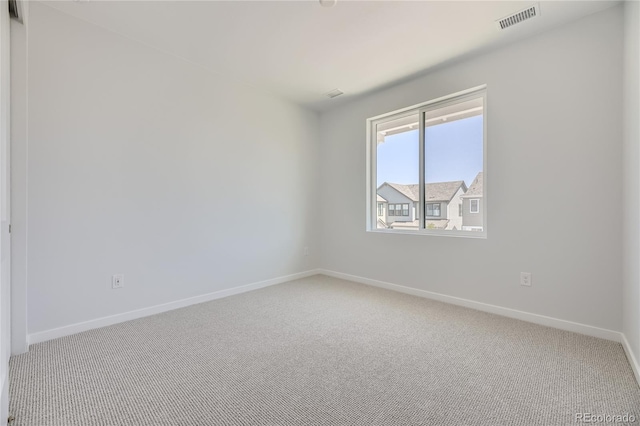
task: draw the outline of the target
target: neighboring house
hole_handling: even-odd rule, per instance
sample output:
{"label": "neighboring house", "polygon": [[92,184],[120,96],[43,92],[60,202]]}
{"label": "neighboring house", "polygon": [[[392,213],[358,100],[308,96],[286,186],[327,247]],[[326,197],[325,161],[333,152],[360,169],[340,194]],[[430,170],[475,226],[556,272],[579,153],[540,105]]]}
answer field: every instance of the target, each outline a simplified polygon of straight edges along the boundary
{"label": "neighboring house", "polygon": [[377,228],[388,228],[387,221],[388,223],[387,216],[387,211],[388,201],[384,198],[377,194]]}
{"label": "neighboring house", "polygon": [[460,198],[462,202],[462,230],[477,231],[483,231],[483,226],[484,222],[483,215],[483,205],[484,201],[483,196],[483,172],[479,172],[467,191]]}
{"label": "neighboring house", "polygon": [[[459,202],[461,196],[466,193],[467,189],[465,182],[461,180],[459,181],[443,182],[426,184],[425,193],[425,211],[427,222],[427,228],[433,227],[437,229],[460,230],[462,226],[462,213],[460,209]],[[441,225],[445,222],[441,222],[446,220],[446,226]]]}
{"label": "neighboring house", "polygon": [[[408,185],[384,182],[377,190],[378,198],[378,228],[415,229],[419,227],[419,184]],[[463,181],[427,183],[425,187],[425,213],[427,221],[426,226],[431,229],[461,229],[462,223],[461,210],[457,201],[468,189]]]}
{"label": "neighboring house", "polygon": [[[404,185],[384,182],[377,190],[378,200],[378,227],[392,228],[394,223],[400,223],[407,224],[417,220],[418,214],[416,209],[418,205],[417,200],[418,192],[417,185]],[[380,216],[381,208],[384,213],[384,226],[380,225],[381,214]]]}

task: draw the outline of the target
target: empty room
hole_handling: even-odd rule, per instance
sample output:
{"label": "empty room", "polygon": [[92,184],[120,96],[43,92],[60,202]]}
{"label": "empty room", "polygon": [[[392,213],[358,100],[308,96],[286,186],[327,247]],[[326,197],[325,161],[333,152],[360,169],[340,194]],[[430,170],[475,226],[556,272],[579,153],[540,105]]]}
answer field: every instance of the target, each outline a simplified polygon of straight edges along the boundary
{"label": "empty room", "polygon": [[602,424],[640,425],[640,1],[355,1],[351,0],[235,1],[0,0],[0,424],[13,426],[302,425],[481,425],[486,426]]}

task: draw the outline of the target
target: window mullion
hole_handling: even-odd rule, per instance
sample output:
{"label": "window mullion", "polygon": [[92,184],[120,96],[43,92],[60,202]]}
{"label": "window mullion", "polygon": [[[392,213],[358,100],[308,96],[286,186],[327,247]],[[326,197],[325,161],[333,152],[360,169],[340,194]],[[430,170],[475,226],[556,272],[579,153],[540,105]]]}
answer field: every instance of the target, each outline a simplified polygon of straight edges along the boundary
{"label": "window mullion", "polygon": [[[370,150],[369,155],[370,164],[367,164],[367,171],[370,176],[369,184],[370,188],[368,196],[371,197],[368,204],[370,209],[377,201],[377,157],[377,148],[376,135],[377,121],[372,121],[367,128],[367,136],[368,138],[367,149]],[[369,216],[369,220],[368,229],[376,229],[378,221],[374,210],[372,209]]]}

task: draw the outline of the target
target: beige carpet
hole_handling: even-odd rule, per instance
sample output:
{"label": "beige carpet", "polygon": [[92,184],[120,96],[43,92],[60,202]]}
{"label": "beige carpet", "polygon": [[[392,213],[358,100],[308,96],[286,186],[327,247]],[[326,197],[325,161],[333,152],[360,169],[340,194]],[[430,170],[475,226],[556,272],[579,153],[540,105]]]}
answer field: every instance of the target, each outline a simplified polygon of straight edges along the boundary
{"label": "beige carpet", "polygon": [[633,414],[640,426],[640,392],[620,344],[322,276],[317,276],[31,346],[30,352],[10,359],[10,413],[16,417],[15,425],[93,426],[97,425],[575,425],[575,412],[608,415]]}

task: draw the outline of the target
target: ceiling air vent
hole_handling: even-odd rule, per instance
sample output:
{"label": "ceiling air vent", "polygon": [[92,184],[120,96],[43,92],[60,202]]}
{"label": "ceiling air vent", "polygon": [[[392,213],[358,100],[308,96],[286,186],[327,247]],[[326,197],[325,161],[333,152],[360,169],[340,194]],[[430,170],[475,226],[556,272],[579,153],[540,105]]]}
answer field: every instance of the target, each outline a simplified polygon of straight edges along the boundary
{"label": "ceiling air vent", "polygon": [[540,15],[539,3],[513,14],[496,21],[498,28],[502,30],[524,21],[535,17]]}
{"label": "ceiling air vent", "polygon": [[326,94],[326,96],[330,98],[334,98],[343,94],[343,92],[342,91],[338,89],[334,89]]}

